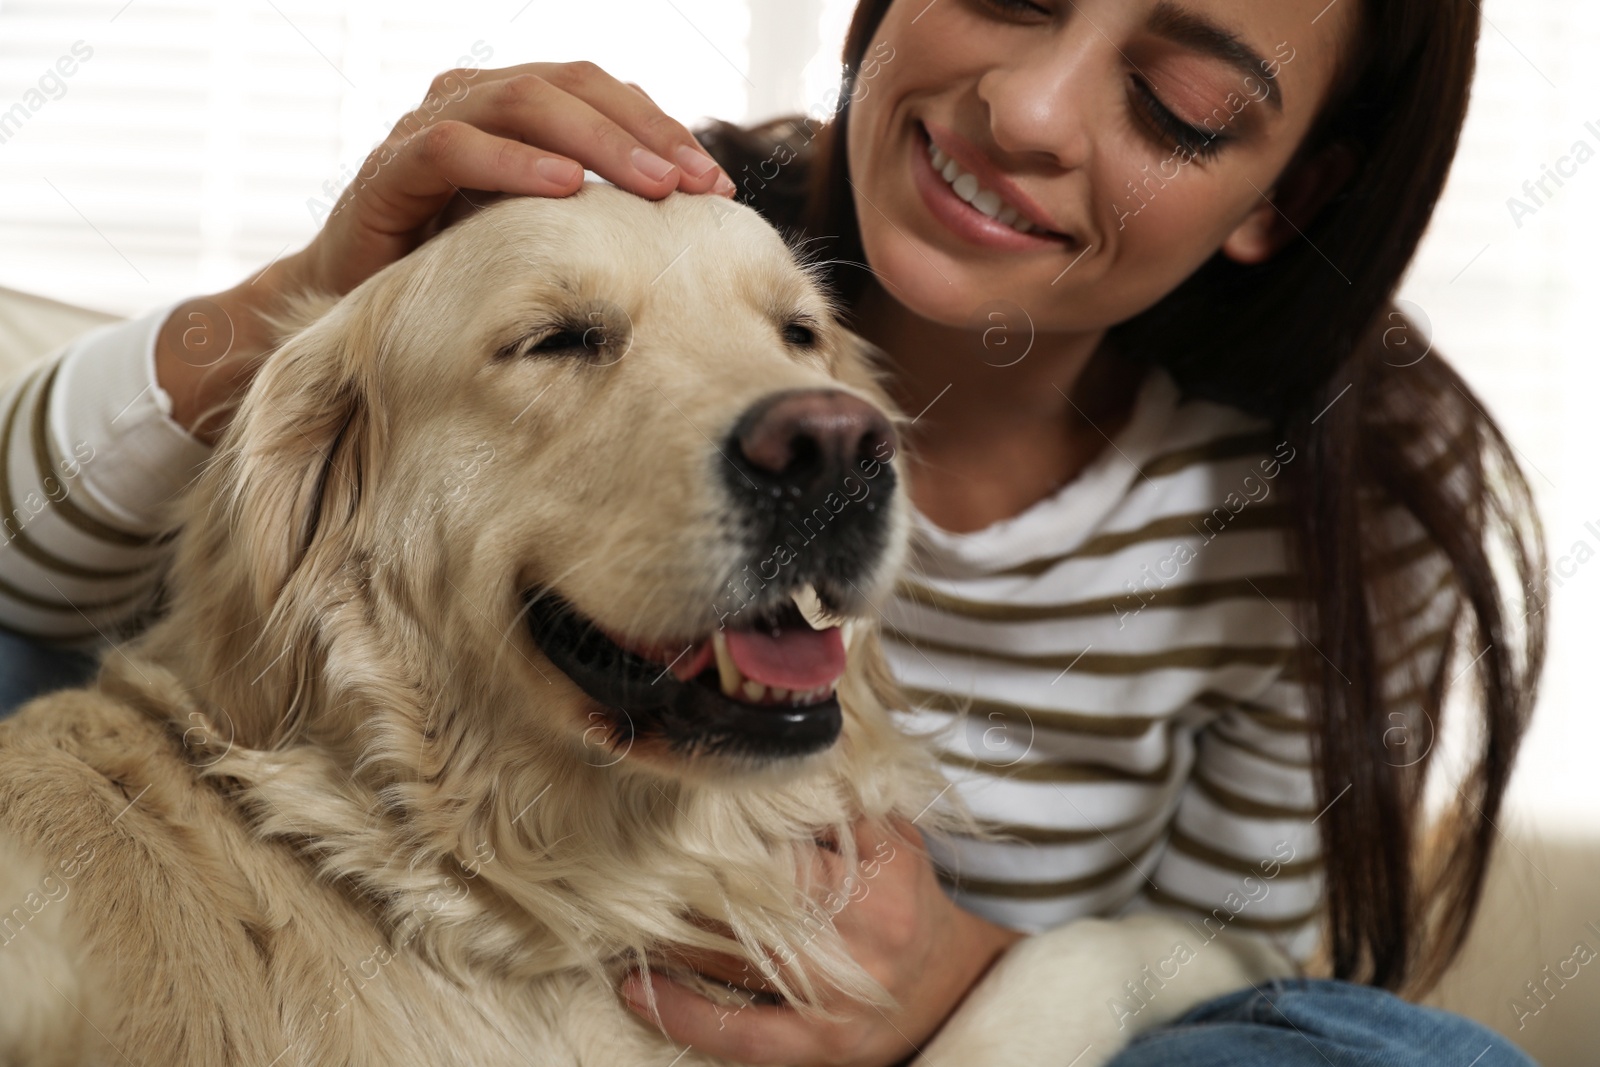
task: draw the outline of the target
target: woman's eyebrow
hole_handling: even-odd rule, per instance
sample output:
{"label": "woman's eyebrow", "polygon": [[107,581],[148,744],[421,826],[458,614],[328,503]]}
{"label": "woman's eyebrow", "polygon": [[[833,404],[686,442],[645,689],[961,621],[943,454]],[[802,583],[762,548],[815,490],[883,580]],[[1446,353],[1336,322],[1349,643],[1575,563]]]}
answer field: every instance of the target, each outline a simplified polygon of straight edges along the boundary
{"label": "woman's eyebrow", "polygon": [[1266,76],[1271,65],[1236,34],[1197,14],[1164,0],[1156,6],[1147,26],[1147,31],[1172,42],[1221,60],[1266,85],[1266,102],[1281,113],[1283,109],[1282,92],[1275,77]]}

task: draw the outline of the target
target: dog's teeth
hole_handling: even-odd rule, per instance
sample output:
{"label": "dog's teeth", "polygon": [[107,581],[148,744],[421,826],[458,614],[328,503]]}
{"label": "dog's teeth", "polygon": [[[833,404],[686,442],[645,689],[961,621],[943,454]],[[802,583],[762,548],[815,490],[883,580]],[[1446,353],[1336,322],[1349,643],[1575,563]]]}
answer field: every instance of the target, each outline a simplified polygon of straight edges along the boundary
{"label": "dog's teeth", "polygon": [[792,599],[811,628],[819,631],[829,628],[832,624],[813,585],[808,584],[792,593]]}
{"label": "dog's teeth", "polygon": [[725,696],[732,698],[738,697],[745,682],[744,678],[728,650],[725,633],[719,630],[713,634],[713,644],[718,670],[721,689]]}
{"label": "dog's teeth", "polygon": [[751,702],[759,701],[765,696],[767,689],[765,685],[751,680],[745,680],[741,691],[744,698]]}
{"label": "dog's teeth", "polygon": [[851,647],[851,642],[856,626],[856,620],[851,619],[843,622],[841,626],[841,637],[844,645],[847,650]]}
{"label": "dog's teeth", "polygon": [[771,687],[768,694],[770,699],[774,701],[780,701],[788,699],[790,695],[790,690],[778,687]]}
{"label": "dog's teeth", "polygon": [[793,692],[789,699],[791,705],[796,706],[815,704],[827,698],[832,690],[832,683],[826,683],[811,690]]}

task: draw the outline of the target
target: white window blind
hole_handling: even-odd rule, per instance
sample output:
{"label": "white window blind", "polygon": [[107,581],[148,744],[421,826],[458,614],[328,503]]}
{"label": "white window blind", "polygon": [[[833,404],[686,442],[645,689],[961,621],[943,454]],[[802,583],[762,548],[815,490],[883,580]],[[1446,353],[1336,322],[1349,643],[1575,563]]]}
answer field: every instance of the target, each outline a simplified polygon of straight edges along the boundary
{"label": "white window blind", "polygon": [[[753,93],[769,103],[799,97],[800,68],[749,71],[752,23],[748,0],[588,0],[580,6],[545,0],[385,0],[2,0],[0,18],[0,284],[127,314],[186,293],[228,286],[313,234],[317,218],[307,203],[346,183],[373,144],[426,93],[432,75],[454,66],[591,59],[621,79],[639,82],[664,109],[689,125],[707,114],[743,121]],[[75,46],[88,56],[69,77],[45,76]]]}

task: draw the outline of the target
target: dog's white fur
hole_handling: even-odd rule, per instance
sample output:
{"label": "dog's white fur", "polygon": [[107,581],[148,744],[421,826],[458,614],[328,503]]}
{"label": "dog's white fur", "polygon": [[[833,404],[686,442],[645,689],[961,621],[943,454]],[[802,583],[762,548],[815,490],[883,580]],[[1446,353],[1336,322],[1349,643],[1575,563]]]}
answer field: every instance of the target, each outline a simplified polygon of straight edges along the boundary
{"label": "dog's white fur", "polygon": [[[531,642],[522,620],[524,590],[549,586],[608,629],[653,641],[706,632],[741,547],[725,521],[716,443],[749,405],[778,389],[841,387],[888,409],[861,342],[839,326],[813,278],[755,212],[711,198],[674,195],[659,203],[593,184],[565,201],[506,200],[481,209],[336,303],[303,310],[311,320],[266,361],[213,460],[180,504],[169,613],[143,636],[107,654],[96,685],[35,700],[0,730],[0,901],[45,901],[0,947],[0,1062],[37,1064],[575,1064],[697,1064],[629,1013],[614,990],[627,967],[669,962],[674,947],[729,952],[763,968],[774,950],[794,957],[784,988],[806,1010],[840,994],[883,1003],[885,994],[850,958],[803,873],[818,833],[835,834],[849,866],[856,818],[922,815],[942,784],[921,746],[891,727],[892,684],[868,628],[858,630],[841,690],[845,730],[831,750],[775,769],[684,757],[644,738],[629,748]],[[1168,919],[1070,927],[1008,953],[928,1050],[938,1064],[1047,1062],[1080,1037],[1107,1056],[1121,1041],[1103,1004],[1188,928]],[[1205,953],[1146,1026],[1206,996],[1286,970],[1268,951],[1233,942]],[[555,316],[594,324],[606,343],[590,358],[525,357],[515,343]],[[1094,997],[1100,1017],[1052,1039],[1062,1012],[1013,1019],[1056,980]],[[888,589],[906,531],[904,494],[893,494],[891,551],[859,583],[868,601]],[[778,329],[796,311],[820,323],[813,350],[784,345]],[[67,889],[38,896],[49,876]]]}

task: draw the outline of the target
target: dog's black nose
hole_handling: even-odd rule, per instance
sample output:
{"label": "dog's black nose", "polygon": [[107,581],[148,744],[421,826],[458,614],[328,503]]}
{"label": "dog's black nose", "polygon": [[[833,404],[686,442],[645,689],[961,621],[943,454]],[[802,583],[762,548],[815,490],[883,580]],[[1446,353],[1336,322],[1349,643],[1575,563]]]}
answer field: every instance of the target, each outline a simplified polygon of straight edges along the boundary
{"label": "dog's black nose", "polygon": [[893,455],[895,435],[887,417],[875,406],[848,393],[830,388],[780,393],[760,401],[743,415],[732,433],[730,456],[740,472],[761,488],[774,489],[803,506],[840,490],[843,479],[863,462],[882,461]]}

